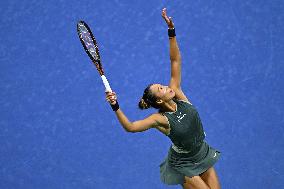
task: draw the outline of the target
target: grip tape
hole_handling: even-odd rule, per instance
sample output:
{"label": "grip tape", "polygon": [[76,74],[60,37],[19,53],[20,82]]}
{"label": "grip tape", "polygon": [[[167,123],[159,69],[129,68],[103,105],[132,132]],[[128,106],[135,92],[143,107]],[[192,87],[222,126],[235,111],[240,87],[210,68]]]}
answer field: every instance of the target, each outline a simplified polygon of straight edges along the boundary
{"label": "grip tape", "polygon": [[107,79],[104,75],[101,75],[102,80],[106,90],[106,92],[112,92],[111,88]]}

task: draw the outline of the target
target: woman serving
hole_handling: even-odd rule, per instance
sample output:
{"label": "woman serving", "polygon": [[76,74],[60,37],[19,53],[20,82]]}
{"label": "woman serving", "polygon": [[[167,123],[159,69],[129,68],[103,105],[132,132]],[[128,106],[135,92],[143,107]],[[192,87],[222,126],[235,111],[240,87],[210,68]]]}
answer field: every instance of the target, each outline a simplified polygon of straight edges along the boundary
{"label": "woman serving", "polygon": [[160,167],[161,179],[165,184],[172,185],[181,184],[184,189],[220,189],[220,186],[217,175],[213,166],[218,160],[220,156],[220,152],[210,146],[204,141],[205,135],[200,117],[196,108],[188,99],[183,92],[181,88],[181,57],[176,38],[174,24],[171,17],[168,18],[165,7],[162,11],[162,16],[168,26],[168,31],[170,47],[171,77],[169,86],[165,86],[160,84],[151,84],[147,86],[139,103],[139,109],[146,109],[152,107],[159,111],[142,120],[130,122],[119,106],[115,92],[107,93],[106,99],[111,105],[120,123],[127,132],[141,132],[153,128],[157,129],[168,137],[169,137],[172,143],[165,161],[161,163]]}

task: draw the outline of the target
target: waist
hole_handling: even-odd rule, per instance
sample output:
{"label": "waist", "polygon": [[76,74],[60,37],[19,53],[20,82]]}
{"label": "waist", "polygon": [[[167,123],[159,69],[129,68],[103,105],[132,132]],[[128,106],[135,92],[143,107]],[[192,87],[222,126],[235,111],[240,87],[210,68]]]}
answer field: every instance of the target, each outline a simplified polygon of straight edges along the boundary
{"label": "waist", "polygon": [[198,144],[199,145],[193,146],[195,147],[189,150],[185,149],[184,149],[175,145],[176,144],[172,144],[171,147],[173,150],[175,152],[179,154],[195,154],[199,151],[202,146],[202,144],[205,142],[202,142]]}
{"label": "waist", "polygon": [[179,147],[174,144],[172,144],[171,147],[175,152],[180,153],[189,153],[192,151],[186,150],[185,150]]}

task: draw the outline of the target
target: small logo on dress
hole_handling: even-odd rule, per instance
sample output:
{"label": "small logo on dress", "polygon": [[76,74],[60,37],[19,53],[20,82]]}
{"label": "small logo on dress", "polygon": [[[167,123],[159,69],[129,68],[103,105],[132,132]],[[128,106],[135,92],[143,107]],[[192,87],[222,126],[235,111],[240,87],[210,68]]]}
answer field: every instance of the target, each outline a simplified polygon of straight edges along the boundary
{"label": "small logo on dress", "polygon": [[178,120],[179,123],[182,119],[183,119],[186,114],[182,114],[182,112],[179,113],[181,114],[177,116]]}
{"label": "small logo on dress", "polygon": [[216,156],[216,151],[213,157],[215,158]]}

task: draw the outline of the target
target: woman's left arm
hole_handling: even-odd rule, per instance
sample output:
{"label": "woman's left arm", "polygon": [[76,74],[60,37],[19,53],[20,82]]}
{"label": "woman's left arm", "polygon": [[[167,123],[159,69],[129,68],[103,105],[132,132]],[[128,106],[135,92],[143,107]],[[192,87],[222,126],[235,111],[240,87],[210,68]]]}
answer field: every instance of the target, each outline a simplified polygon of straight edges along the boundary
{"label": "woman's left arm", "polygon": [[166,9],[164,8],[162,11],[162,16],[166,22],[168,26],[169,30],[169,41],[170,51],[171,71],[171,77],[169,87],[173,89],[174,90],[176,94],[176,98],[182,100],[189,101],[181,89],[181,57],[177,41],[175,36],[174,25],[174,24],[171,17],[168,17],[166,13]]}
{"label": "woman's left arm", "polygon": [[[180,89],[181,81],[181,57],[177,41],[174,33],[171,34],[173,35],[169,36],[170,55],[171,67],[171,78],[169,86],[172,88]],[[175,32],[174,31],[174,24],[171,17],[168,17],[166,13],[166,9],[165,7],[162,11],[162,16],[166,22],[168,26],[169,32]]]}
{"label": "woman's left arm", "polygon": [[169,39],[170,47],[170,52],[171,70],[171,75],[170,84],[169,84],[171,88],[181,89],[181,57],[177,42],[176,37],[172,37]]}

